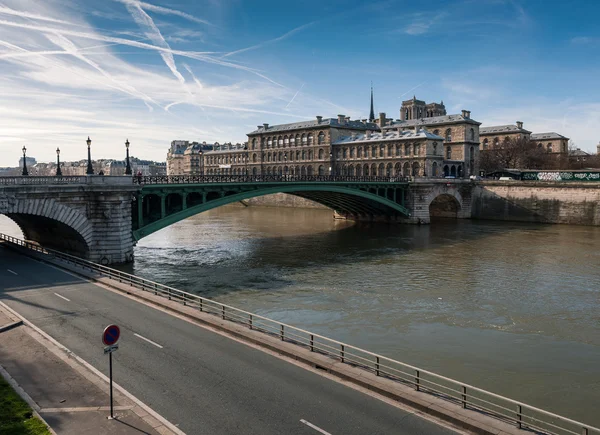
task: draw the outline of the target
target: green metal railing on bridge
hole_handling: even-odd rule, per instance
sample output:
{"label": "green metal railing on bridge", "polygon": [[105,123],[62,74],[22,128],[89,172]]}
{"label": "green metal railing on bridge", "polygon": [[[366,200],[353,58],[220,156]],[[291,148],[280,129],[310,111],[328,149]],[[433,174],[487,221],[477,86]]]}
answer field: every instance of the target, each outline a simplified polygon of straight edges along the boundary
{"label": "green metal railing on bridge", "polygon": [[464,408],[490,416],[512,424],[525,431],[553,435],[600,435],[600,429],[526,404],[444,376],[308,331],[209,299],[95,263],[61,252],[43,248],[38,245],[0,233],[0,240],[4,241],[12,246],[26,248],[30,254],[45,261],[68,263],[90,271],[119,283],[123,283],[137,289],[175,301],[203,312],[279,339],[371,373],[379,377],[394,381],[423,393],[447,400]]}

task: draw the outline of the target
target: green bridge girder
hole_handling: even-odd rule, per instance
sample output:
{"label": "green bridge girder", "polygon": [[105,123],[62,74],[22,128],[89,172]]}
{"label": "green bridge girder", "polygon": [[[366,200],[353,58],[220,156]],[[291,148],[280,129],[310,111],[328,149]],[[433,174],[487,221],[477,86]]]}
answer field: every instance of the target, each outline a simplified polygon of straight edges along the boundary
{"label": "green bridge girder", "polygon": [[408,187],[408,182],[372,182],[368,181],[352,182],[286,182],[215,182],[192,184],[148,184],[143,186],[133,205],[133,234],[136,241],[161,229],[192,216],[221,206],[260,196],[276,193],[287,193],[311,200],[326,206],[347,217],[364,219],[381,218],[410,217],[410,212],[405,205],[405,194]]}

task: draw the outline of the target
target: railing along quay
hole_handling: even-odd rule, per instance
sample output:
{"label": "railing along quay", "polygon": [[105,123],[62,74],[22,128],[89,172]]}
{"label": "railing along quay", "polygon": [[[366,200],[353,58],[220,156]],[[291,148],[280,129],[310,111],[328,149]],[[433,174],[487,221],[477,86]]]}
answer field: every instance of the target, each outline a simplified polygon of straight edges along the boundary
{"label": "railing along quay", "polygon": [[364,369],[382,377],[402,383],[424,393],[428,393],[455,403],[466,409],[477,411],[513,424],[522,430],[554,435],[585,435],[600,434],[600,429],[523,403],[402,362],[286,324],[209,299],[148,280],[57,251],[43,248],[38,245],[0,233],[0,240],[70,263],[141,290],[173,300],[229,321],[244,325],[250,329],[258,331],[321,354],[326,355],[347,364]]}
{"label": "railing along quay", "polygon": [[223,183],[244,183],[275,182],[279,183],[290,182],[371,182],[398,183],[405,183],[409,181],[409,177],[395,176],[348,176],[326,175],[266,175],[180,175],[158,176],[139,176],[133,177],[135,183],[140,184],[182,184]]}

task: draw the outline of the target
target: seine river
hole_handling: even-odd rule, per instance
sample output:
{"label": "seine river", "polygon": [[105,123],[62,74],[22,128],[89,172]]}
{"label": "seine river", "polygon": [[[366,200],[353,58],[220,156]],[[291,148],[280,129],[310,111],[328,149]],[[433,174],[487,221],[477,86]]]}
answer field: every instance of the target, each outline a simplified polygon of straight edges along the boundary
{"label": "seine river", "polygon": [[[135,274],[307,329],[403,361],[596,426],[600,425],[600,228],[473,221],[445,221],[426,226],[398,226],[359,224],[332,219],[332,212],[321,210],[228,206],[190,218],[143,239],[135,249],[135,263],[127,268]],[[2,217],[0,232],[11,230]]]}

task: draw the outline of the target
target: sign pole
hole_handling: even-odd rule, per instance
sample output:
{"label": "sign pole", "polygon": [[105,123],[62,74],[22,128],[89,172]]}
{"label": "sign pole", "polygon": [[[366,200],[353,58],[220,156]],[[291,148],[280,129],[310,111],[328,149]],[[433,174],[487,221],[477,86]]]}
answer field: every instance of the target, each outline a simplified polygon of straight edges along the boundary
{"label": "sign pole", "polygon": [[109,355],[109,368],[110,388],[110,418],[112,419],[114,418],[113,411],[113,386],[112,365],[112,352],[110,352]]}

